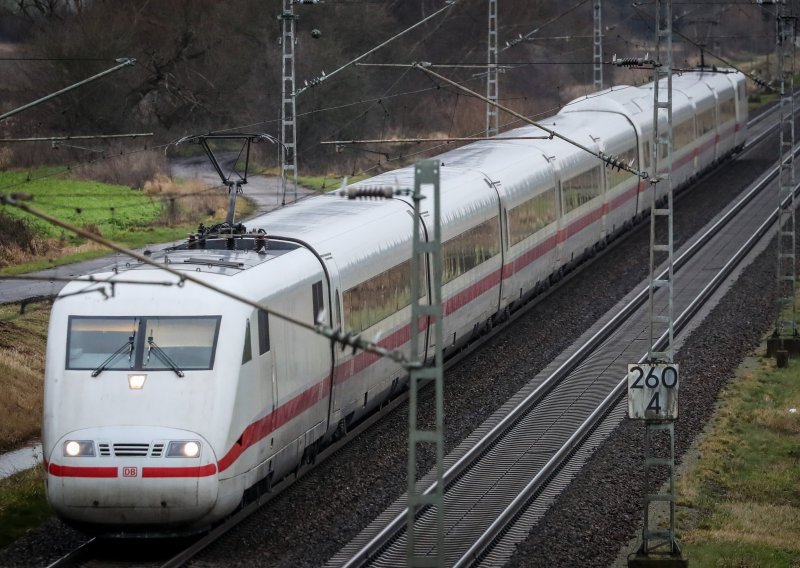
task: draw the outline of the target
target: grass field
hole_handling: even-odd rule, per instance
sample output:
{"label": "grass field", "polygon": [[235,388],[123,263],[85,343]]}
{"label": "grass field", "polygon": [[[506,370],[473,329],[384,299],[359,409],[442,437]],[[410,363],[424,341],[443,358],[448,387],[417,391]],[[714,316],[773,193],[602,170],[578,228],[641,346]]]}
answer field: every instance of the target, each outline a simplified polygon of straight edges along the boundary
{"label": "grass field", "polygon": [[36,467],[16,474],[8,478],[0,480],[0,548],[7,545],[30,529],[40,525],[52,515],[50,508],[46,501],[44,490],[44,479],[42,467]]}
{"label": "grass field", "polygon": [[795,568],[800,566],[800,426],[800,361],[793,359],[787,369],[775,369],[774,359],[756,358],[723,393],[712,434],[705,437],[699,448],[700,458],[679,483],[683,551],[691,566],[745,568]]}
{"label": "grass field", "polygon": [[[224,219],[228,197],[218,188],[208,188],[197,181],[176,182],[167,178],[158,178],[147,183],[141,191],[126,186],[61,178],[52,174],[55,168],[41,168],[32,172],[0,172],[0,193],[23,192],[31,196],[30,206],[127,247],[138,248],[151,244],[181,240],[201,223],[209,224]],[[37,237],[25,240],[15,247],[8,244],[12,239],[0,234],[0,273],[16,274],[105,255],[110,251],[11,206],[0,206],[2,213],[25,220]],[[253,210],[253,205],[245,202],[236,208],[240,216],[245,216]]]}
{"label": "grass field", "polygon": [[[51,175],[50,169],[45,168],[30,172],[0,172],[0,187],[6,187],[11,191],[19,191],[32,196],[31,206],[41,209],[66,221],[81,227],[97,228],[103,235],[113,238],[122,230],[127,231],[131,228],[145,227],[159,218],[163,209],[163,204],[144,192],[123,186],[67,179]],[[10,214],[30,219],[42,237],[75,239],[70,235],[63,234],[63,230],[44,221],[31,217],[27,213],[7,207],[6,211]]]}
{"label": "grass field", "polygon": [[4,394],[0,400],[0,451],[5,451],[19,447],[29,440],[39,436],[41,425],[43,390],[44,357],[50,308],[50,303],[28,305],[25,313],[21,314],[19,304],[0,305],[0,389]]}

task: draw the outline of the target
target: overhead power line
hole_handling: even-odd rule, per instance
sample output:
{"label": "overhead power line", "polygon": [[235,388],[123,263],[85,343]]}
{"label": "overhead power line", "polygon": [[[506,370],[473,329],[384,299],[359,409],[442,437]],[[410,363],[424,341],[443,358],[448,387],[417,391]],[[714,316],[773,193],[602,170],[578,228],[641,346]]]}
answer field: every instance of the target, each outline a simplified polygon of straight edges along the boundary
{"label": "overhead power line", "polygon": [[39,137],[17,138],[6,138],[0,139],[0,143],[33,142],[38,142],[47,141],[51,142],[77,140],[105,139],[146,137],[153,136],[153,133],[128,133],[124,134],[92,135],[71,135],[61,136]]}
{"label": "overhead power line", "polygon": [[558,138],[598,158],[609,166],[614,167],[628,171],[643,179],[649,179],[648,173],[640,171],[610,155],[592,150],[584,145],[565,136],[552,129],[538,123],[507,107],[491,101],[487,98],[437,73],[426,67],[425,63],[413,63],[412,67],[419,69],[431,76],[447,83],[483,101],[494,105],[500,110],[502,110],[521,120],[546,132],[553,137]]}
{"label": "overhead power line", "polygon": [[552,18],[533,30],[525,34],[521,34],[516,38],[507,42],[506,43],[506,47],[501,50],[504,51],[521,43],[530,39],[543,28],[557,21],[589,1],[590,0],[580,0],[579,2],[570,8]]}
{"label": "overhead power line", "polygon": [[134,65],[137,60],[130,58],[123,58],[115,60],[120,64],[72,85],[41,98],[32,102],[0,115],[0,121],[10,117],[23,111],[43,103],[86,84],[94,81],[119,70],[125,67]]}
{"label": "overhead power line", "polygon": [[323,70],[320,76],[305,82],[305,86],[295,92],[297,96],[311,87],[317,86],[327,79],[368,56],[395,40],[454,6],[460,0],[445,0],[445,6],[397,34],[361,55],[339,67],[327,75]]}

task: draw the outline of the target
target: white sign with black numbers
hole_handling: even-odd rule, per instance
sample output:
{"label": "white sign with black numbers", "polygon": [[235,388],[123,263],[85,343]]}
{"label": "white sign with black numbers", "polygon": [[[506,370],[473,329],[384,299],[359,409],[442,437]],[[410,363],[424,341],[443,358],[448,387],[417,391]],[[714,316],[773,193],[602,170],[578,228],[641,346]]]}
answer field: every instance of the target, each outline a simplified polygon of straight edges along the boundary
{"label": "white sign with black numbers", "polygon": [[678,419],[678,395],[679,377],[677,364],[628,364],[628,401],[629,417],[633,419],[660,420]]}

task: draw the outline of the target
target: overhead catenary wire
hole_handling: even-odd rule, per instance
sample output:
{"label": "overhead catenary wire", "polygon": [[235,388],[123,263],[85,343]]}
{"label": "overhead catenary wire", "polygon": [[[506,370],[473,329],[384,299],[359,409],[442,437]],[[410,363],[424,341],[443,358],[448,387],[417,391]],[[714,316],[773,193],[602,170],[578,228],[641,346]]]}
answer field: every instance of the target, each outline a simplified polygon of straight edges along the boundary
{"label": "overhead catenary wire", "polygon": [[[445,147],[448,144],[438,144],[438,145],[413,152],[404,154],[400,154],[396,156],[388,158],[387,162],[397,161],[410,158]],[[566,105],[561,105],[544,110],[529,117],[533,117],[548,116],[557,111],[573,103],[569,103]],[[504,128],[526,121],[516,118],[500,125]],[[590,99],[601,95],[596,93],[584,97],[578,100]],[[476,136],[485,131],[482,127],[481,129],[473,132],[472,135]],[[376,168],[363,169],[359,172],[363,174],[369,172]],[[618,87],[617,90],[624,90],[636,87],[627,86]]]}
{"label": "overhead catenary wire", "polygon": [[525,34],[521,34],[516,38],[507,42],[505,47],[500,51],[505,51],[510,48],[515,46],[531,38],[543,28],[555,22],[588,2],[590,0],[580,0],[578,3],[569,8],[565,11],[555,16],[533,30]]}
{"label": "overhead catenary wire", "polygon": [[56,136],[38,137],[16,138],[0,138],[0,143],[35,142],[39,142],[46,141],[51,142],[77,140],[111,139],[149,137],[155,135],[151,132],[149,133],[137,133],[115,134],[89,135],[70,135]]}
{"label": "overhead catenary wire", "polygon": [[445,0],[445,4],[443,7],[429,15],[418,22],[395,35],[380,44],[341,66],[329,74],[325,74],[323,70],[321,75],[313,79],[306,81],[306,85],[302,88],[297,90],[293,95],[299,95],[311,87],[317,86],[331,77],[375,52],[395,40],[454,6],[460,0]]}
{"label": "overhead catenary wire", "polygon": [[643,179],[649,179],[648,173],[639,171],[638,169],[624,163],[612,156],[607,155],[602,152],[597,152],[587,147],[582,144],[563,135],[552,129],[538,123],[509,108],[490,100],[486,97],[468,89],[426,67],[425,63],[413,63],[412,67],[419,69],[433,77],[452,85],[466,92],[470,93],[477,98],[495,106],[500,110],[502,110],[529,124],[547,132],[552,136],[560,139],[598,158],[605,163],[610,166],[626,170]]}
{"label": "overhead catenary wire", "polygon": [[114,278],[114,280],[98,278],[91,274],[77,277],[42,276],[25,274],[15,275],[10,275],[0,274],[0,280],[16,280],[31,281],[54,282],[72,282],[76,281],[97,284],[125,284],[148,285],[162,286],[167,287],[176,285],[176,282],[170,281],[151,281],[133,280]]}
{"label": "overhead catenary wire", "polygon": [[[734,64],[715,53],[704,48],[705,53],[718,60],[727,66],[736,70],[744,75],[756,84],[774,92],[779,91],[763,80],[745,71]],[[642,21],[652,29],[652,19],[645,18],[643,13],[639,6],[643,4],[640,2],[634,2],[632,6],[639,16]],[[679,32],[673,28],[673,34],[681,38],[696,47],[701,48],[699,44],[687,36]]]}
{"label": "overhead catenary wire", "polygon": [[121,58],[117,60],[118,65],[101,72],[48,95],[7,112],[0,115],[0,121],[4,120],[19,113],[50,100],[84,85],[99,79],[117,71],[125,67],[131,66],[135,64],[136,60],[132,58]]}

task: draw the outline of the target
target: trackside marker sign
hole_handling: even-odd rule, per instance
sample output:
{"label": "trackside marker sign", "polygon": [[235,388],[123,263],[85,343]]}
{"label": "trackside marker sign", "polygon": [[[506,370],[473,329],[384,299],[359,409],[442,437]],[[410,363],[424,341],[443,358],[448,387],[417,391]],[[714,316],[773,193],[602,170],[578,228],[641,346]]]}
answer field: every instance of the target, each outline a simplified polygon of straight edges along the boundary
{"label": "trackside marker sign", "polygon": [[630,418],[635,419],[658,420],[673,420],[678,418],[678,404],[679,373],[677,364],[628,364],[628,413]]}

